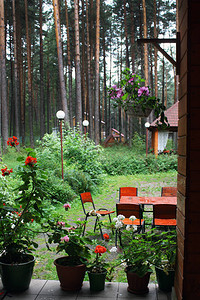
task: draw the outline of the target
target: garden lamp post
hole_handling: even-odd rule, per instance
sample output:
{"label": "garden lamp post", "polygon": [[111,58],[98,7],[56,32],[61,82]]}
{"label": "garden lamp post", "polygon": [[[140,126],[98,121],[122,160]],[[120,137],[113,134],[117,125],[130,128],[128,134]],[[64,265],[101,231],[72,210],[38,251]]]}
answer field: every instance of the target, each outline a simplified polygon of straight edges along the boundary
{"label": "garden lamp post", "polygon": [[82,123],[84,127],[85,140],[86,140],[86,136],[87,128],[89,124],[89,121],[88,120],[84,120]]}
{"label": "garden lamp post", "polygon": [[148,122],[145,123],[146,133],[146,158],[148,154],[148,128],[150,127],[150,123]]}
{"label": "garden lamp post", "polygon": [[63,121],[65,116],[65,112],[61,110],[59,110],[56,114],[56,116],[60,122],[60,131],[61,147],[61,158],[62,174],[62,179],[64,180],[63,165],[63,152],[62,137],[62,121]]}

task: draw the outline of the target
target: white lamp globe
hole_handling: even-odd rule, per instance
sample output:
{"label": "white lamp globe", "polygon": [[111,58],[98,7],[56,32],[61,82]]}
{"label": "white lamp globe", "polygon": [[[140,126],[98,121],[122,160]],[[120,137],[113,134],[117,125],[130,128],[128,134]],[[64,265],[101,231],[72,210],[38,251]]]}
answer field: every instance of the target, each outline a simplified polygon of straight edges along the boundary
{"label": "white lamp globe", "polygon": [[60,120],[63,120],[65,116],[65,112],[61,110],[60,110],[56,113],[56,117]]}
{"label": "white lamp globe", "polygon": [[146,122],[145,125],[146,128],[149,128],[150,127],[150,123],[148,122]]}
{"label": "white lamp globe", "polygon": [[89,125],[89,121],[88,120],[84,120],[82,124],[83,124],[83,126],[87,127]]}

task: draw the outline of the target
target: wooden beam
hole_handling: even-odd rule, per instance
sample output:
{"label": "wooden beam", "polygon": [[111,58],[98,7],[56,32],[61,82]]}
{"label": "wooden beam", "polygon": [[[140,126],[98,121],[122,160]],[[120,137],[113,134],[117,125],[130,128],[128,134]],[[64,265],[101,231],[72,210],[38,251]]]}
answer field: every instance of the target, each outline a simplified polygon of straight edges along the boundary
{"label": "wooden beam", "polygon": [[[158,50],[159,51],[176,67],[176,74],[179,75],[180,73],[180,34],[181,33],[177,32],[177,37],[172,39],[169,38],[165,39],[151,38],[153,39],[146,38],[138,39],[137,42],[140,43],[152,43]],[[176,43],[176,61],[169,55],[167,53],[164,49],[160,47],[159,43]]]}

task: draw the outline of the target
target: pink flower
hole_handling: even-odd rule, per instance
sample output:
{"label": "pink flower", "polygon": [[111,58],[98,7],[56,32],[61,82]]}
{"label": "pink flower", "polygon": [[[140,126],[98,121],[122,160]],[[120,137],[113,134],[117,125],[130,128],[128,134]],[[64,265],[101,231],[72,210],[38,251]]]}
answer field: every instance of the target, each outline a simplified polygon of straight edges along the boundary
{"label": "pink flower", "polygon": [[141,95],[145,96],[149,96],[149,91],[148,87],[141,87],[138,91],[138,97],[143,96]]}
{"label": "pink flower", "polygon": [[58,220],[57,224],[63,226],[65,226],[65,222],[59,221]]}
{"label": "pink flower", "polygon": [[71,208],[71,205],[68,203],[66,203],[62,206],[67,210]]}
{"label": "pink flower", "polygon": [[77,221],[81,221],[81,218],[78,218]]}
{"label": "pink flower", "polygon": [[62,236],[61,241],[69,242],[67,241],[69,241],[69,237],[67,235],[63,237]]}

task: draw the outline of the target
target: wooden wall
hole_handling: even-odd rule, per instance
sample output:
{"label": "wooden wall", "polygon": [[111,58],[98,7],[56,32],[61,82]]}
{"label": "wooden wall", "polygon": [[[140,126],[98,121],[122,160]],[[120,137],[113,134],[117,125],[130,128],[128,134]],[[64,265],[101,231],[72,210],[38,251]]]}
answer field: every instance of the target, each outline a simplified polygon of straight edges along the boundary
{"label": "wooden wall", "polygon": [[199,15],[200,9],[200,1],[196,0],[179,0],[178,3],[180,39],[181,54],[180,71],[179,109],[178,146],[178,196],[177,226],[178,240],[178,257],[176,274],[175,279],[175,288],[177,299],[200,299],[200,156],[199,158],[200,150],[200,19]]}

